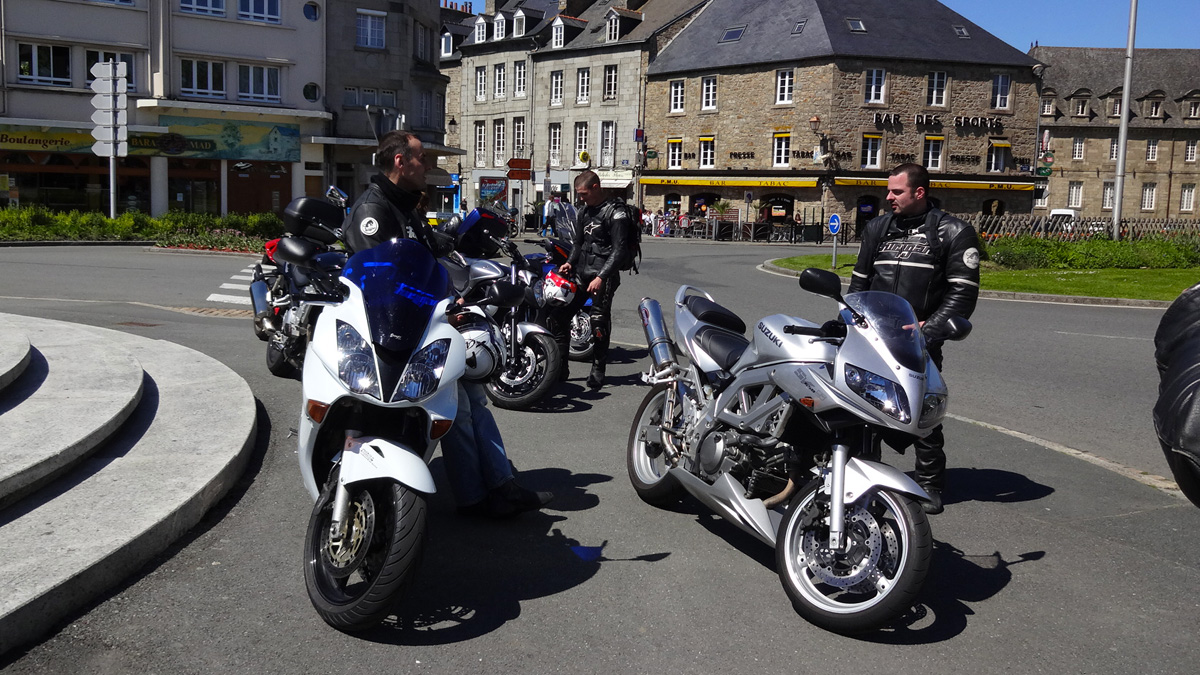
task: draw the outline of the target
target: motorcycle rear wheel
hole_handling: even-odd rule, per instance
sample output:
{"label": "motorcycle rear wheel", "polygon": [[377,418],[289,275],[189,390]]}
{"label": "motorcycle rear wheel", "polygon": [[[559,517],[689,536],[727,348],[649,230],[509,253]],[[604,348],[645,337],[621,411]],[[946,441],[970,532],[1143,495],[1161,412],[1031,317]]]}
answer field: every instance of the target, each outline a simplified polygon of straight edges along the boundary
{"label": "motorcycle rear wheel", "polygon": [[827,502],[818,499],[821,481],[813,481],[792,499],[778,532],[776,548],[777,569],[782,584],[796,611],[811,623],[836,633],[853,634],[883,627],[910,607],[921,588],[929,567],[932,549],[932,538],[927,516],[915,501],[900,493],[880,489],[846,507],[846,534],[849,540],[848,551],[831,553],[828,549]]}
{"label": "motorcycle rear wheel", "polygon": [[426,537],[427,515],[424,496],[394,481],[373,481],[351,485],[348,533],[341,544],[334,545],[330,540],[329,532],[333,506],[333,495],[337,480],[336,471],[319,498],[310,517],[305,539],[304,578],[310,601],[323,620],[333,628],[350,633],[371,628],[387,617],[410,584],[421,559]]}
{"label": "motorcycle rear wheel", "polygon": [[526,409],[544,397],[558,382],[561,365],[558,345],[550,335],[543,333],[531,333],[526,336],[525,344],[517,347],[517,353],[511,356],[505,369],[486,382],[485,390],[492,403],[500,408],[518,410]]}
{"label": "motorcycle rear wheel", "polygon": [[639,407],[629,434],[627,449],[627,469],[632,486],[641,499],[651,505],[662,506],[677,502],[684,496],[685,490],[673,476],[669,475],[660,433],[665,413],[667,397],[673,384],[664,383],[653,386]]}
{"label": "motorcycle rear wheel", "polygon": [[573,361],[582,362],[590,362],[594,351],[594,336],[592,328],[591,314],[585,309],[581,309],[571,320],[569,331],[569,351],[568,358]]}

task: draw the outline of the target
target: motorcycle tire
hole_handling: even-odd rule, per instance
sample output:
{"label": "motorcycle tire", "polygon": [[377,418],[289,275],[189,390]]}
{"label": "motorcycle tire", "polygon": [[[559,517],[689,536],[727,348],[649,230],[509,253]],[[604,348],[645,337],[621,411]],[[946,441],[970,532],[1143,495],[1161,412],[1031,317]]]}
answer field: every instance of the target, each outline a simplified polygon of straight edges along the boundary
{"label": "motorcycle tire", "polygon": [[822,482],[813,481],[793,497],[778,531],[776,547],[777,570],[784,589],[799,614],[814,625],[839,634],[855,634],[884,627],[910,608],[922,586],[930,565],[932,538],[927,516],[914,500],[903,494],[887,490],[876,490],[847,505],[845,516],[850,547],[846,553],[831,553],[828,548],[828,499],[819,499]]}
{"label": "motorcycle tire", "polygon": [[294,378],[298,370],[288,359],[283,349],[274,341],[268,341],[266,351],[266,364],[268,369],[273,375],[283,378]]}
{"label": "motorcycle tire", "polygon": [[313,607],[327,624],[340,631],[351,633],[371,628],[386,618],[411,584],[423,553],[427,528],[427,508],[423,495],[394,481],[369,481],[350,485],[349,529],[343,545],[332,545],[329,535],[337,477],[336,470],[313,509],[305,536],[303,570],[306,588]]}
{"label": "motorcycle tire", "polygon": [[1200,466],[1188,456],[1176,452],[1164,446],[1164,452],[1171,472],[1180,490],[1193,505],[1200,507]]}
{"label": "motorcycle tire", "polygon": [[643,501],[654,506],[664,506],[680,501],[686,492],[676,479],[668,473],[668,466],[665,460],[659,432],[663,420],[665,404],[672,384],[662,383],[653,386],[638,408],[630,431],[627,446],[627,471],[634,490]]}
{"label": "motorcycle tire", "polygon": [[569,349],[568,358],[573,361],[580,362],[590,362],[595,348],[594,337],[592,329],[591,315],[585,310],[581,310],[572,318],[569,329]]}
{"label": "motorcycle tire", "polygon": [[530,333],[514,355],[510,356],[506,368],[492,377],[485,385],[487,395],[494,405],[500,408],[516,410],[526,409],[544,397],[558,383],[561,364],[558,345],[550,335],[543,333]]}

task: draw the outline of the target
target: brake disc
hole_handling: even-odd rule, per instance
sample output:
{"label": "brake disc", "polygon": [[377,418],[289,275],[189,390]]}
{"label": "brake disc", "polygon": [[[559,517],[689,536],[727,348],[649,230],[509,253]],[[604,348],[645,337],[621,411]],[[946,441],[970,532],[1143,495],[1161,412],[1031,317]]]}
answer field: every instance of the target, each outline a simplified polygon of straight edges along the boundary
{"label": "brake disc", "polygon": [[363,490],[356,495],[350,506],[347,531],[340,541],[334,541],[326,533],[326,544],[323,548],[323,557],[331,575],[335,578],[346,578],[360,568],[369,551],[375,527],[375,506],[369,491]]}
{"label": "brake disc", "polygon": [[809,530],[805,532],[801,549],[800,559],[820,582],[839,588],[851,588],[869,579],[876,570],[883,548],[884,537],[875,518],[861,506],[855,506],[848,514],[846,520],[846,534],[849,545],[845,552],[831,550],[828,545],[828,535],[820,530]]}

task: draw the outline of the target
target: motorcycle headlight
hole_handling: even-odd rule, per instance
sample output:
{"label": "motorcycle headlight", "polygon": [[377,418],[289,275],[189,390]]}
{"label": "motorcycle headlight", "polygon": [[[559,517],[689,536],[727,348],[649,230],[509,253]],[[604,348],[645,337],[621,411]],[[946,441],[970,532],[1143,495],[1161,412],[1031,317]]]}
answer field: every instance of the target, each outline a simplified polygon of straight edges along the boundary
{"label": "motorcycle headlight", "polygon": [[844,370],[846,385],[859,396],[872,405],[903,424],[907,424],[912,420],[905,393],[900,384],[870,371],[846,364]]}
{"label": "motorcycle headlight", "polygon": [[397,389],[397,395],[412,401],[416,401],[429,395],[437,389],[450,349],[451,341],[447,337],[432,342],[413,354],[400,379]]}
{"label": "motorcycle headlight", "polygon": [[378,390],[378,377],[373,350],[370,345],[350,324],[339,320],[336,325],[336,332],[338,352],[338,375],[345,386],[354,393],[365,394],[380,398]]}
{"label": "motorcycle headlight", "polygon": [[920,413],[918,427],[925,428],[934,426],[942,421],[945,415],[947,404],[947,395],[938,393],[928,393],[923,396],[921,415]]}

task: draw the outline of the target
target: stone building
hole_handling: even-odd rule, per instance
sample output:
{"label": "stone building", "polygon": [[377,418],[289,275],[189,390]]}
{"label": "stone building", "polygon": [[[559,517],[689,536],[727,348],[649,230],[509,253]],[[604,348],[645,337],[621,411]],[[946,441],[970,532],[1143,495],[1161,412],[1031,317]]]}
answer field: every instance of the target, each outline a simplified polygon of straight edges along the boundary
{"label": "stone building", "polygon": [[640,185],[645,206],[700,214],[719,199],[750,210],[754,220],[785,221],[798,211],[823,219],[833,212],[854,223],[853,233],[880,211],[888,169],[902,162],[921,162],[935,175],[931,196],[952,212],[1028,213],[1033,205],[1032,165],[1037,133],[1037,96],[1033,67],[1038,63],[934,0],[711,0],[690,24],[662,44],[648,65],[645,98],[646,167]]}
{"label": "stone building", "polygon": [[[1083,217],[1111,219],[1116,199],[1115,182],[1125,64],[1125,49],[1036,47],[1029,54],[1046,65],[1040,81],[1039,118],[1051,162],[1042,163],[1052,174],[1043,180],[1047,189],[1035,206],[1035,213],[1047,213],[1053,209],[1071,209]],[[1135,50],[1128,115],[1129,121],[1122,214],[1123,218],[1196,218],[1196,187],[1200,180],[1200,164],[1197,159],[1200,127],[1200,50],[1166,49]]]}

